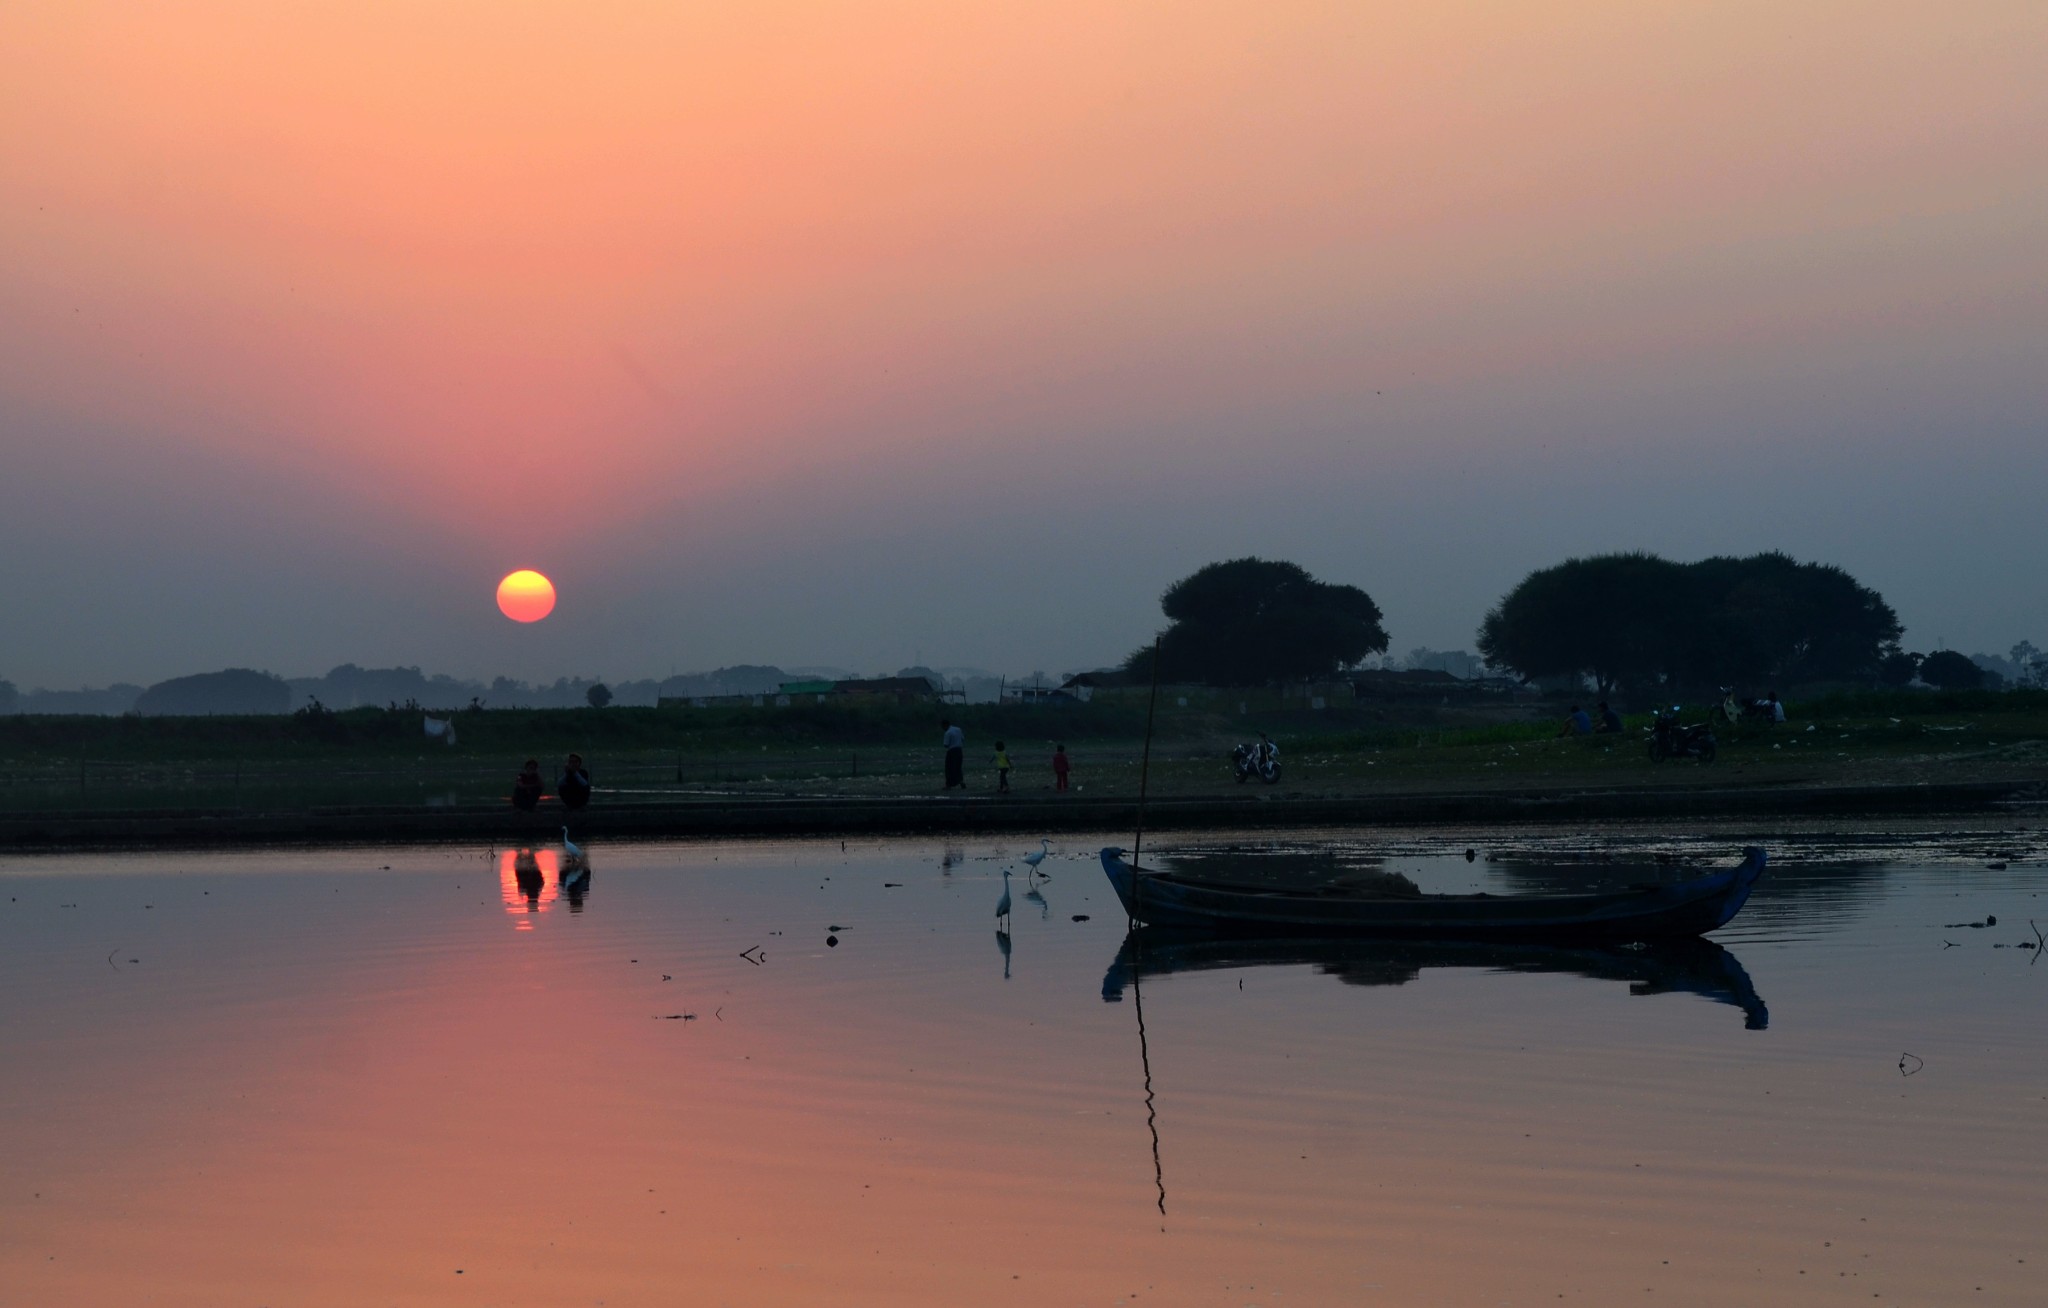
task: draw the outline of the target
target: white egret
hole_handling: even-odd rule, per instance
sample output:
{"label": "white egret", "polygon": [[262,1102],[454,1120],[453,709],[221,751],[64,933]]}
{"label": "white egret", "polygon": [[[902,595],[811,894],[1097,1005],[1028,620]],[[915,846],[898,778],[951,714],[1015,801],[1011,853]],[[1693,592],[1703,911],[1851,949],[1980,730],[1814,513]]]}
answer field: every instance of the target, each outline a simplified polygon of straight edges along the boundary
{"label": "white egret", "polygon": [[1026,855],[1022,860],[1035,872],[1040,864],[1047,856],[1049,852],[1049,840],[1041,838],[1041,851]]}
{"label": "white egret", "polygon": [[584,856],[584,850],[571,840],[568,827],[564,826],[562,830],[564,851],[569,858],[581,860]]}
{"label": "white egret", "polygon": [[995,909],[995,917],[1001,921],[1007,926],[1012,904],[1012,900],[1009,885],[1010,871],[1006,868],[1002,870],[1003,882],[1003,890]]}

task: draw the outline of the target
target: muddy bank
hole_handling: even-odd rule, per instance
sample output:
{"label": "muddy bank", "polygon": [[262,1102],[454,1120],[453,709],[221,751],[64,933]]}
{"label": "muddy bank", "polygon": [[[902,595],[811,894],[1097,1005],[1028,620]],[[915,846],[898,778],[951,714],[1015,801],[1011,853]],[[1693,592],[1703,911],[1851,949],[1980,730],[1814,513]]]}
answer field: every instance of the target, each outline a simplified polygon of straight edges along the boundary
{"label": "muddy bank", "polygon": [[[2015,781],[1937,784],[1696,789],[1590,789],[1417,793],[1332,797],[1269,794],[1163,798],[1147,804],[1146,826],[1160,831],[1266,827],[1479,825],[1759,817],[1887,817],[1991,812],[2037,806],[2046,800],[2036,782]],[[748,798],[593,806],[571,822],[579,836],[654,837],[1130,831],[1138,817],[1131,798]],[[559,837],[562,814],[545,811],[531,817],[493,806],[319,808],[276,812],[233,810],[54,812],[0,816],[0,849],[112,848],[458,840],[539,841]]]}

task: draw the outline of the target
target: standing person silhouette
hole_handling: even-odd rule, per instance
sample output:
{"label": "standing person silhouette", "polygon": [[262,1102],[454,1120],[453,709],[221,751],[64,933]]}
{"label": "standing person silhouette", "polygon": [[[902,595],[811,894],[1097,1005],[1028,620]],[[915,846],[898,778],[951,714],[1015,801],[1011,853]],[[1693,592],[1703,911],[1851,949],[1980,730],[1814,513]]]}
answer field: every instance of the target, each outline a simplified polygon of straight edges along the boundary
{"label": "standing person silhouette", "polygon": [[572,812],[584,809],[591,798],[592,786],[590,775],[580,754],[572,753],[567,756],[565,766],[557,782],[557,794],[564,807]]}
{"label": "standing person silhouette", "polygon": [[537,759],[529,758],[516,776],[511,793],[511,801],[515,808],[524,812],[534,812],[543,794],[544,784]]}
{"label": "standing person silhouette", "polygon": [[948,719],[942,719],[944,756],[944,789],[949,790],[957,787],[965,790],[964,771],[964,733]]}
{"label": "standing person silhouette", "polygon": [[1069,790],[1069,776],[1071,765],[1063,742],[1056,744],[1056,749],[1052,757],[1052,767],[1054,772],[1056,793]]}

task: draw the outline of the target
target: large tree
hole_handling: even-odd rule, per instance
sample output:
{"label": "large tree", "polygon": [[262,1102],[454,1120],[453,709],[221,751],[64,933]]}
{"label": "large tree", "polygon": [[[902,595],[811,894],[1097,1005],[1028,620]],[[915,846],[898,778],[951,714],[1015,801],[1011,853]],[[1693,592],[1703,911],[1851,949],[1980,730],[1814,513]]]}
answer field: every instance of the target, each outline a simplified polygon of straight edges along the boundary
{"label": "large tree", "polygon": [[1927,684],[1941,690],[1959,690],[1978,689],[1987,685],[1986,671],[1967,656],[1952,650],[1939,650],[1926,656],[1919,667],[1919,675]]}
{"label": "large tree", "polygon": [[1655,682],[1669,677],[1683,647],[1678,630],[1684,618],[1685,568],[1644,552],[1575,559],[1531,573],[1485,617],[1477,637],[1478,647],[1489,663],[1530,677],[1591,676],[1603,693],[1623,684]]}
{"label": "large tree", "polygon": [[1894,650],[1902,629],[1895,613],[1877,592],[1862,585],[1838,566],[1799,563],[1783,553],[1771,552],[1745,558],[1716,557],[1691,565],[1699,621],[1693,641],[1698,672],[1722,684],[1753,685],[1762,681],[1868,680],[1878,676],[1884,658]]}
{"label": "large tree", "polygon": [[[1216,685],[1251,685],[1325,677],[1389,647],[1380,608],[1358,587],[1320,582],[1297,564],[1248,557],[1207,566],[1174,584],[1162,595],[1162,609],[1170,624],[1160,636],[1162,678]],[[1149,645],[1134,652],[1124,666],[1135,675],[1150,676],[1152,649]]]}
{"label": "large tree", "polygon": [[1887,656],[1896,653],[1900,624],[1882,597],[1835,566],[1799,563],[1780,552],[1679,565],[1642,552],[1577,559],[1531,573],[1487,615],[1479,634],[1479,647],[1491,664],[1528,676],[1591,676],[1602,690],[1664,686],[1756,685],[1760,683],[1876,678]]}

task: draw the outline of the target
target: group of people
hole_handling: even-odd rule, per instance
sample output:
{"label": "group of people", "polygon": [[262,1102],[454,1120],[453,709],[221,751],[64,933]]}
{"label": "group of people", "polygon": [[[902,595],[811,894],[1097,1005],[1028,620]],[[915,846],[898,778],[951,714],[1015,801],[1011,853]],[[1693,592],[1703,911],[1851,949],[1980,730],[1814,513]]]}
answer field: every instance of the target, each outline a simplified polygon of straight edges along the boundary
{"label": "group of people", "polygon": [[1622,717],[1604,700],[1598,702],[1599,721],[1596,727],[1591,715],[1580,705],[1573,704],[1559,735],[1564,737],[1597,734],[1620,733],[1624,728]]}
{"label": "group of people", "polygon": [[[555,783],[556,795],[565,809],[575,811],[585,809],[593,792],[590,775],[580,754],[570,753]],[[511,795],[512,806],[523,812],[535,812],[544,794],[544,781],[537,758],[529,758],[515,778]]]}
{"label": "group of people", "polygon": [[[1560,733],[1561,737],[1617,733],[1624,729],[1621,716],[1604,700],[1597,703],[1599,719],[1596,727],[1592,716],[1579,705],[1573,704]],[[1769,723],[1782,723],[1786,721],[1785,707],[1776,690],[1772,690],[1766,698],[1749,702],[1748,713],[1761,716]],[[1739,706],[1731,691],[1723,702],[1722,711],[1731,722],[1745,715],[1745,709]]]}
{"label": "group of people", "polygon": [[[944,789],[948,791],[955,788],[966,789],[964,756],[965,740],[963,730],[948,719],[941,722],[944,754]],[[1010,793],[1010,776],[1014,766],[1005,742],[999,739],[995,743],[992,761],[997,777],[997,793]],[[1058,743],[1051,759],[1055,792],[1068,791],[1071,764],[1063,743]]]}

